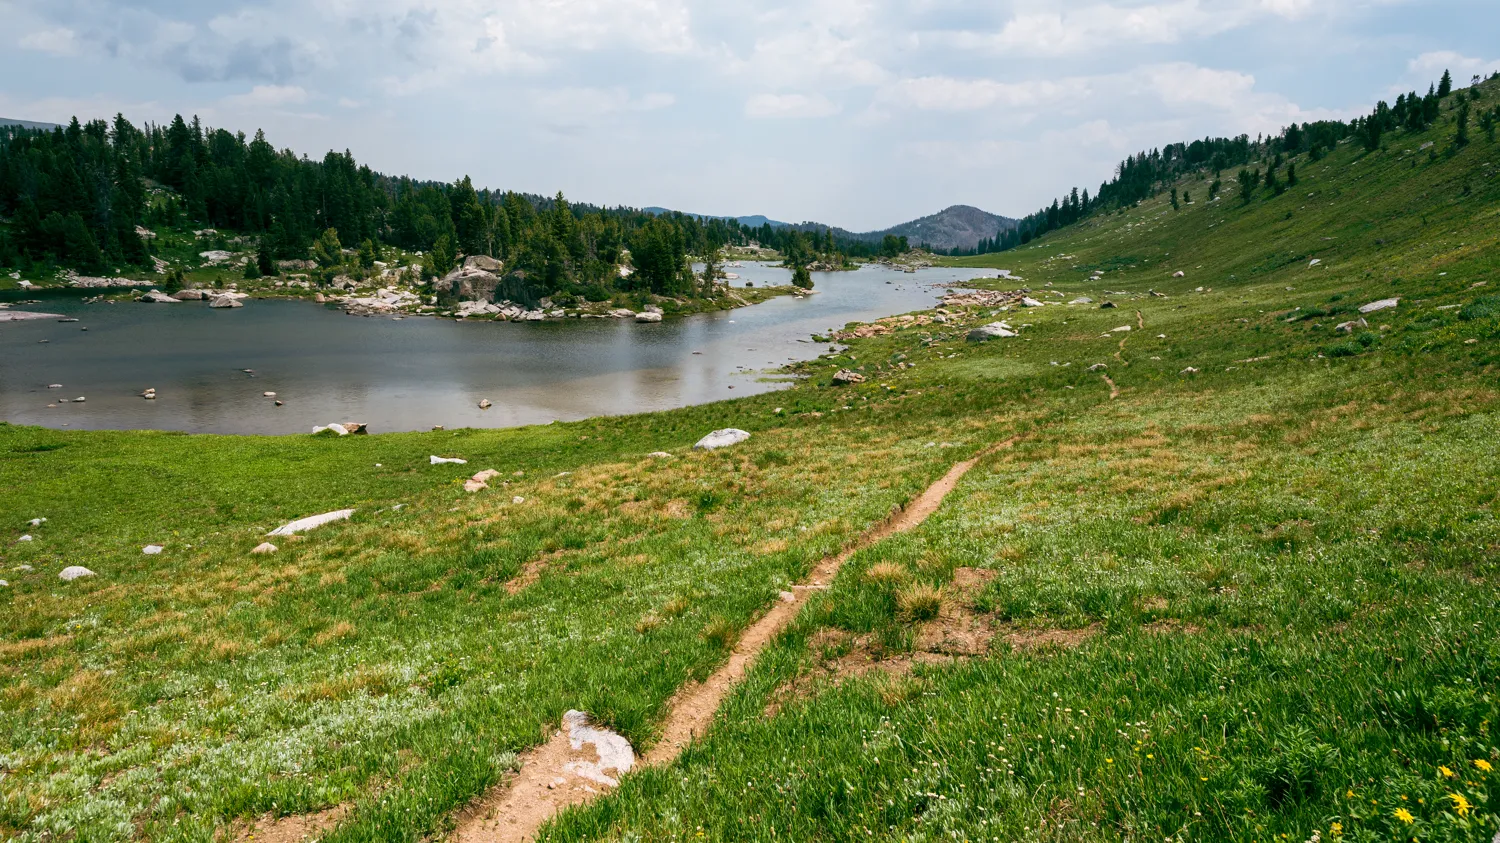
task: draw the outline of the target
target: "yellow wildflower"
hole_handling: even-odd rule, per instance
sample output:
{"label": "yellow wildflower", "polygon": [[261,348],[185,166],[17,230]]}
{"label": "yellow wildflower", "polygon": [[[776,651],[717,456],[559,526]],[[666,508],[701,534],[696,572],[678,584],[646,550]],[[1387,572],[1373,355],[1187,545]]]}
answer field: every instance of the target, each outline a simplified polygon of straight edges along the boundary
{"label": "yellow wildflower", "polygon": [[1473,762],[1473,765],[1480,770],[1487,773],[1493,771],[1493,766],[1487,761],[1483,759],[1478,759]]}
{"label": "yellow wildflower", "polygon": [[1416,818],[1405,808],[1399,808],[1394,813],[1395,818],[1406,824],[1413,824]]}
{"label": "yellow wildflower", "polygon": [[1440,766],[1439,770],[1441,775],[1445,778],[1456,778],[1457,774],[1449,768],[1445,766]]}
{"label": "yellow wildflower", "polygon": [[1468,800],[1462,794],[1454,793],[1449,793],[1448,798],[1453,801],[1455,810],[1460,817],[1467,817],[1472,807]]}
{"label": "yellow wildflower", "polygon": [[1339,837],[1343,835],[1343,825],[1339,822],[1334,822],[1330,828],[1330,836]]}

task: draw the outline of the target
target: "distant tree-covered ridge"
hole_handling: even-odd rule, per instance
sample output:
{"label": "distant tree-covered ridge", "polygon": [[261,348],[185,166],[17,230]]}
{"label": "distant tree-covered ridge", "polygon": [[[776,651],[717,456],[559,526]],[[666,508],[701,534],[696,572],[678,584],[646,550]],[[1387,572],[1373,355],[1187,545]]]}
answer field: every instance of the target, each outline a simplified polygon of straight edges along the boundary
{"label": "distant tree-covered ridge", "polygon": [[[383,246],[424,253],[430,273],[447,273],[461,255],[489,255],[505,262],[508,291],[518,300],[533,300],[559,291],[582,295],[642,290],[660,295],[689,296],[702,292],[688,265],[689,257],[754,243],[781,253],[794,265],[876,251],[872,247],[834,242],[833,234],[741,225],[738,221],[571,204],[564,199],[476,189],[468,176],[446,184],[385,175],[358,164],[351,153],[329,151],[320,161],[276,148],[259,131],[252,138],[177,117],[169,124],[138,127],[119,115],[112,121],[73,122],[50,130],[13,125],[0,130],[0,267],[30,269],[38,265],[97,273],[128,266],[153,268],[151,229],[225,229],[255,239],[259,270],[274,260],[315,258],[319,241],[377,251]],[[628,251],[636,272],[621,272]]]}
{"label": "distant tree-covered ridge", "polygon": [[[1118,165],[1113,179],[1102,184],[1095,195],[1076,189],[1022,219],[1016,227],[1004,230],[969,254],[1006,251],[1097,213],[1115,211],[1167,191],[1182,177],[1194,173],[1212,173],[1215,184],[1203,198],[1206,202],[1217,196],[1223,171],[1235,170],[1241,201],[1254,201],[1262,186],[1276,194],[1295,184],[1295,169],[1278,177],[1283,161],[1305,153],[1315,160],[1339,143],[1358,140],[1369,150],[1380,149],[1382,139],[1400,131],[1421,132],[1442,118],[1443,104],[1454,92],[1451,76],[1446,70],[1442,79],[1423,96],[1414,91],[1398,97],[1394,107],[1381,100],[1370,115],[1347,122],[1333,121],[1293,124],[1277,135],[1251,140],[1247,134],[1232,138],[1211,138],[1176,144],[1130,156]],[[1452,110],[1457,131],[1455,141],[1460,146],[1468,141],[1469,97],[1462,96]],[[1500,115],[1492,112],[1473,117],[1490,136]],[[1251,164],[1266,161],[1265,173]],[[1472,82],[1477,87],[1481,81],[1477,75]]]}

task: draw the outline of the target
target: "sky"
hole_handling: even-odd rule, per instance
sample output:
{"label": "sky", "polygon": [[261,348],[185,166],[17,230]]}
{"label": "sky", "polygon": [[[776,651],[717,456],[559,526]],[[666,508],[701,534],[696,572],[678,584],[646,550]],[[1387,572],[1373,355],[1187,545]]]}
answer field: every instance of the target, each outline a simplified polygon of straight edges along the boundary
{"label": "sky", "polygon": [[856,230],[880,229],[960,203],[1020,217],[1075,186],[1095,190],[1126,154],[1196,137],[1276,132],[1290,122],[1353,117],[1397,93],[1426,87],[1449,67],[1460,83],[1500,69],[1500,3],[1490,0],[931,0],[496,0],[0,0],[0,116],[52,122],[124,115],[137,124],[196,114],[208,125],[249,133],[263,127],[271,143],[316,157],[333,148],[387,173],[538,193],[605,205],[660,206],[698,213],[813,220]]}

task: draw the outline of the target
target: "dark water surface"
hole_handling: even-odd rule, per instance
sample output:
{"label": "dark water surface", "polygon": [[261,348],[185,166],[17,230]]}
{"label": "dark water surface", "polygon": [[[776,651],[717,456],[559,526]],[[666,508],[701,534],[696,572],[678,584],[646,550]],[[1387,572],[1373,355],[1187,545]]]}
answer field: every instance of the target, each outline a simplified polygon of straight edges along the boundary
{"label": "dark water surface", "polygon": [[[372,432],[468,427],[503,427],[673,408],[778,389],[778,384],[762,382],[768,370],[824,352],[808,338],[838,326],[932,306],[941,291],[932,285],[994,274],[992,270],[932,269],[910,275],[871,265],[856,272],[815,274],[818,294],[802,300],[784,296],[753,307],[645,324],[622,320],[576,320],[526,324],[459,322],[429,318],[351,317],[333,308],[292,301],[247,301],[244,308],[211,311],[205,304],[83,303],[78,296],[48,296],[41,304],[12,307],[78,318],[75,324],[49,320],[0,324],[0,419],[14,423],[73,429],[158,429],[213,433],[270,434],[309,432],[313,426],[346,420],[368,423]],[[730,270],[757,284],[786,283],[787,271],[750,264]],[[148,386],[158,390],[154,402],[139,397]],[[277,408],[265,392],[273,391],[286,405]],[[494,403],[487,412],[476,407],[481,398]]]}

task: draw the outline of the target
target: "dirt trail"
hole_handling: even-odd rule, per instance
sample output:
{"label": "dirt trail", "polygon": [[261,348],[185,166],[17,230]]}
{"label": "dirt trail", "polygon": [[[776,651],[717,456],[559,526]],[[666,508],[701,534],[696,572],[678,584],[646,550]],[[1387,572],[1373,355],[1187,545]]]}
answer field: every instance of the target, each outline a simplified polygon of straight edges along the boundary
{"label": "dirt trail", "polygon": [[1120,391],[1115,382],[1107,375],[1102,375],[1103,380],[1108,386],[1110,390],[1110,396],[1111,400],[1117,399],[1119,397]]}
{"label": "dirt trail", "polygon": [[[904,508],[869,531],[840,553],[822,560],[798,586],[744,631],[726,664],[704,681],[683,686],[670,702],[661,740],[640,760],[648,766],[669,763],[708,729],[723,700],[748,670],[759,653],[796,618],[810,591],[822,590],[830,585],[844,563],[853,555],[893,535],[913,529],[932,515],[965,474],[986,457],[1013,446],[1018,440],[1014,438],[991,447],[955,466]],[[545,744],[523,755],[519,773],[493,789],[461,815],[452,843],[527,843],[547,820],[565,808],[591,801],[611,787],[608,783],[578,775],[579,765],[602,765],[575,736],[560,730]]]}

